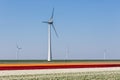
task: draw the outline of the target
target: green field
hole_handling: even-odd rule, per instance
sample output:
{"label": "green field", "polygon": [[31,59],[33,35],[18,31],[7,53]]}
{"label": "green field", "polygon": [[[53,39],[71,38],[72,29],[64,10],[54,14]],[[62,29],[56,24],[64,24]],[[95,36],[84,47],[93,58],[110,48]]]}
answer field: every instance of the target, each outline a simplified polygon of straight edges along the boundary
{"label": "green field", "polygon": [[55,73],[51,74],[41,74],[29,75],[25,74],[27,75],[18,75],[6,76],[2,76],[1,75],[0,80],[120,80],[120,71],[103,71],[99,72],[84,72],[70,73],[57,73],[53,74]]}
{"label": "green field", "polygon": [[[53,60],[50,62],[49,63],[55,63],[68,62],[68,63],[71,62],[120,62],[120,60]],[[0,64],[3,63],[46,63],[47,62],[48,64],[48,61],[46,60],[0,60]]]}

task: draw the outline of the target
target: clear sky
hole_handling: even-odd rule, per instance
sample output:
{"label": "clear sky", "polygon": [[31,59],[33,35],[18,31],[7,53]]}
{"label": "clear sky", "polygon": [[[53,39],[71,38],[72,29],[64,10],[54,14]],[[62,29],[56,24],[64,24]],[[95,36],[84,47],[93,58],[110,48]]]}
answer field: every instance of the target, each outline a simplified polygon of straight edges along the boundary
{"label": "clear sky", "polygon": [[54,23],[54,24],[59,35],[59,38],[57,38],[52,28],[52,49],[53,59],[103,59],[104,57],[104,52],[106,49],[106,58],[109,59],[120,59],[120,0],[0,0],[0,59],[16,59],[16,51],[17,53],[16,42],[20,47],[21,45],[22,49],[19,54],[19,58],[22,59],[47,59],[47,34],[48,25],[41,22],[47,20],[50,18],[53,7],[55,8]]}

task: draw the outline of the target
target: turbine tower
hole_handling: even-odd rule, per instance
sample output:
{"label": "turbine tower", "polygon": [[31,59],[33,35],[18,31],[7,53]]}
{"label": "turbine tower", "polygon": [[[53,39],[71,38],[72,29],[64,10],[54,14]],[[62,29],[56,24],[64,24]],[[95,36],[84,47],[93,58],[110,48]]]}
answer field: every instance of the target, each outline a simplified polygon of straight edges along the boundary
{"label": "turbine tower", "polygon": [[17,51],[16,55],[16,59],[19,60],[19,53],[22,48],[20,47],[16,44]]}
{"label": "turbine tower", "polygon": [[106,56],[107,50],[105,48],[104,53],[104,60],[106,60]]}
{"label": "turbine tower", "polygon": [[57,37],[58,37],[58,36],[57,32],[53,23],[54,10],[54,7],[52,13],[52,14],[49,20],[48,21],[44,21],[42,22],[48,24],[48,61],[51,61],[52,60],[52,56],[51,43],[51,26],[53,28]]}

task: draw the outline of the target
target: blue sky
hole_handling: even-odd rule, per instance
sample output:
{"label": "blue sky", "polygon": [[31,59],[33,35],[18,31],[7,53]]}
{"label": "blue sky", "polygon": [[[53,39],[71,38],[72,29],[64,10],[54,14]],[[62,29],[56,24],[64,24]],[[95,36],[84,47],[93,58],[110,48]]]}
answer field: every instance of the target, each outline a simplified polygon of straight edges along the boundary
{"label": "blue sky", "polygon": [[104,50],[106,49],[107,50],[106,54],[106,58],[109,59],[119,59],[120,57],[120,4],[119,6],[120,2],[119,0],[0,0],[0,56],[1,54],[0,59],[16,59],[16,53],[17,51],[16,46],[16,42],[20,47],[21,45],[22,49],[19,54],[19,58],[22,59],[47,59],[47,28],[48,28],[47,24],[43,24],[42,21],[48,20],[50,18],[53,7],[55,8],[54,23],[54,24],[59,35],[59,38],[57,38],[52,28],[52,49],[53,59],[67,59],[65,58],[72,59],[103,59]]}

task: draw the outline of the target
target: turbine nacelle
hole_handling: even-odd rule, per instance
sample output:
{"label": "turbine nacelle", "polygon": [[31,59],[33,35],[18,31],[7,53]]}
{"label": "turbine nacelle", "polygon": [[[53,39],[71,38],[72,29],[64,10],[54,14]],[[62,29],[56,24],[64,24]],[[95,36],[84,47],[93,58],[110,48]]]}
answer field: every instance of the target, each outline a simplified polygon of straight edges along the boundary
{"label": "turbine nacelle", "polygon": [[16,46],[18,50],[19,50],[23,48],[19,47],[16,43]]}
{"label": "turbine nacelle", "polygon": [[48,24],[53,24],[53,21],[48,21]]}

